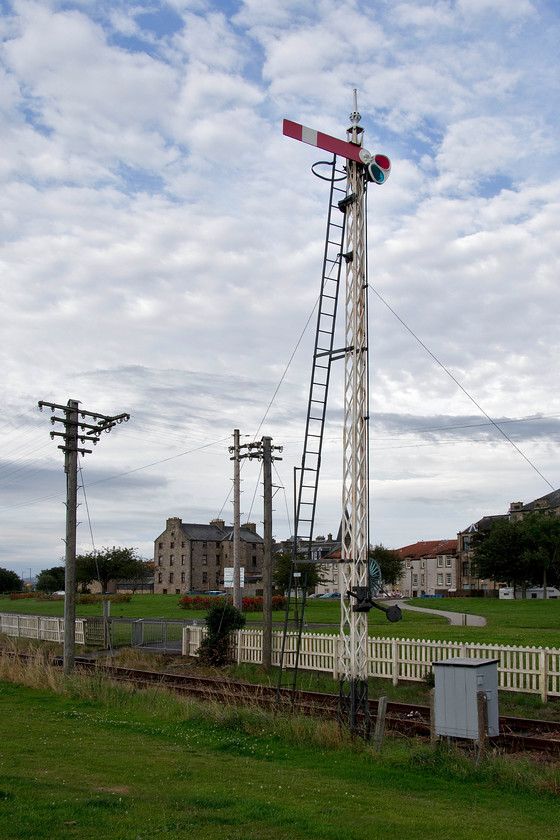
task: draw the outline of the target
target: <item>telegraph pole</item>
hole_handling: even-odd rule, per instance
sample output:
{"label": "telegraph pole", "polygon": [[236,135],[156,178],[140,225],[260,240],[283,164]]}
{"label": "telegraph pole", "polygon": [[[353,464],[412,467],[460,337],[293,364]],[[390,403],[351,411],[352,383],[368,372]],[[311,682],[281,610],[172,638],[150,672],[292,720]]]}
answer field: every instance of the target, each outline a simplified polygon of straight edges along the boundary
{"label": "telegraph pole", "polygon": [[[75,656],[75,611],[76,589],[76,540],[77,518],[77,481],[78,453],[84,455],[93,451],[85,448],[86,444],[97,443],[102,432],[109,432],[114,426],[130,419],[130,414],[107,416],[80,409],[79,401],[70,399],[66,406],[42,401],[37,402],[41,412],[45,406],[52,410],[51,424],[61,423],[64,427],[64,431],[50,431],[51,438],[63,437],[63,444],[58,447],[64,452],[64,466],[67,481],[65,555],[64,641],[63,654],[63,669],[65,674],[70,674],[74,670]],[[55,411],[62,411],[65,416],[55,416]]]}
{"label": "telegraph pole", "polygon": [[264,669],[270,670],[272,663],[272,444],[272,438],[263,436],[262,441],[263,465],[263,536],[264,542],[263,565],[263,634],[262,665]]}
{"label": "telegraph pole", "polygon": [[234,514],[233,551],[234,584],[233,591],[233,606],[239,610],[242,608],[242,602],[240,580],[240,434],[239,429],[234,429],[234,436],[233,456],[234,466],[234,498],[233,502]]}
{"label": "telegraph pole", "polygon": [[[272,461],[281,459],[271,454],[273,450],[282,451],[283,447],[279,446],[272,446],[272,438],[264,437],[259,441],[239,445],[239,430],[234,430],[234,446],[229,448],[234,464],[234,606],[241,610],[241,597],[239,597],[239,607],[236,603],[235,596],[236,569],[239,574],[239,565],[236,567],[235,535],[236,531],[235,521],[239,514],[239,463],[242,458],[263,460],[264,531],[263,536],[264,545],[263,560],[263,648],[262,663],[264,668],[269,669],[271,665],[272,635],[272,486],[271,467]],[[239,453],[243,447],[249,451],[244,454]],[[236,556],[239,557],[239,548]]]}
{"label": "telegraph pole", "polygon": [[[64,634],[63,657],[63,668],[65,674],[69,674],[74,668],[75,655],[75,614],[76,580],[77,482],[78,450],[78,401],[69,399],[64,421],[65,430],[64,437],[65,445],[63,449],[67,488],[66,512],[65,561]],[[51,437],[60,433],[51,432]]]}

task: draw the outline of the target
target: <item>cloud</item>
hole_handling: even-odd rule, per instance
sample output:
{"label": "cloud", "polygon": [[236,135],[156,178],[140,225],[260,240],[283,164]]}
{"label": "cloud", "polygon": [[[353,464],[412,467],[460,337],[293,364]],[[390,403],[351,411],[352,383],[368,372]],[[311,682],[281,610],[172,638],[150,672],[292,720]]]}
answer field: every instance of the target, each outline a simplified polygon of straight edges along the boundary
{"label": "cloud", "polygon": [[[4,432],[0,440],[0,507],[5,528],[0,565],[39,569],[55,563],[62,552],[64,472],[47,417],[35,411],[38,398],[64,404],[70,397],[106,414],[130,411],[131,421],[105,437],[83,466],[96,542],[139,546],[147,557],[169,514],[206,522],[219,513],[230,519],[231,464],[228,449],[234,427],[249,436],[269,435],[285,449],[276,474],[275,534],[291,534],[293,468],[300,464],[324,242],[329,185],[311,176],[310,165],[325,155],[282,135],[283,116],[344,138],[356,86],[367,148],[390,155],[394,167],[388,184],[369,188],[370,365],[372,512],[376,540],[392,546],[449,536],[485,513],[503,512],[513,496],[527,501],[547,491],[546,482],[486,420],[489,414],[552,484],[558,484],[557,419],[559,216],[557,15],[550,5],[526,0],[371,4],[355,0],[219,4],[182,0],[159,6],[118,3],[41,3],[18,0],[0,21],[0,126],[2,329]],[[336,362],[332,375],[317,519],[319,532],[336,532],[340,516],[344,366]],[[258,464],[244,470],[242,507],[260,523]],[[336,347],[344,344],[342,297]],[[87,547],[89,526],[83,517],[79,543]]]}

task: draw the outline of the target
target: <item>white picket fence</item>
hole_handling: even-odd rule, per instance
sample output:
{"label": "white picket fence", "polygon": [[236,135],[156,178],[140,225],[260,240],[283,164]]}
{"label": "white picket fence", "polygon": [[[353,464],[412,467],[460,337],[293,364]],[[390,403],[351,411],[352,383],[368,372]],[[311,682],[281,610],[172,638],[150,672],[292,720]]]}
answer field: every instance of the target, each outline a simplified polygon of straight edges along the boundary
{"label": "white picket fence", "polygon": [[[560,649],[536,647],[520,647],[456,642],[382,638],[370,637],[368,645],[368,677],[391,679],[395,686],[402,681],[422,681],[430,671],[433,662],[459,657],[498,660],[499,688],[503,690],[539,694],[543,702],[552,697],[560,697]],[[341,657],[343,646],[339,635],[304,633],[301,640],[299,668],[306,671],[318,671],[330,674],[335,680],[340,677],[342,664]],[[260,664],[262,660],[262,630],[244,629],[236,632],[237,662]],[[190,626],[183,629],[183,655],[196,656],[204,630],[203,626]],[[287,638],[284,656],[284,666],[291,669],[295,664],[297,637],[295,633]],[[279,665],[282,640],[282,631],[273,631],[272,664]]]}
{"label": "white picket fence", "polygon": [[[64,639],[64,618],[7,613],[0,613],[0,632],[11,637],[27,638],[41,640],[45,640],[62,643]],[[85,644],[84,620],[76,618],[75,627],[75,640],[77,644]]]}
{"label": "white picket fence", "polygon": [[[539,694],[544,703],[549,698],[560,697],[560,649],[553,648],[504,646],[500,645],[371,637],[368,643],[368,676],[389,679],[396,685],[401,681],[422,681],[429,672],[433,662],[456,657],[468,657],[476,659],[498,659],[499,688],[503,690]],[[303,633],[301,641],[299,665],[300,670],[326,672],[337,680],[341,674],[343,644],[338,634]],[[52,641],[62,643],[64,638],[64,619],[60,618],[7,613],[0,613],[0,632],[8,636]],[[238,663],[260,664],[262,660],[262,630],[245,628],[236,632],[235,646]],[[195,657],[205,630],[203,625],[183,627],[182,654]],[[284,658],[285,668],[294,668],[297,644],[296,633],[287,636]],[[283,631],[273,631],[272,665],[279,665]],[[76,644],[85,644],[85,619],[76,619]]]}

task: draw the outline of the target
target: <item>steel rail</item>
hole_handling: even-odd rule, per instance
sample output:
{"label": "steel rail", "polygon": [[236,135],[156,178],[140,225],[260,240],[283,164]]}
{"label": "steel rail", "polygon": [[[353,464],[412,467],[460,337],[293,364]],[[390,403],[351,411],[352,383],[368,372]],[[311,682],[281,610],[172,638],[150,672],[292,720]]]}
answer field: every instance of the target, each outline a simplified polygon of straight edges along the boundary
{"label": "steel rail", "polygon": [[[123,681],[147,688],[162,688],[206,700],[213,700],[217,702],[258,704],[272,710],[277,706],[278,690],[276,686],[251,683],[232,679],[189,675],[103,664],[98,661],[83,657],[75,657],[76,670],[101,674],[116,681]],[[491,744],[511,752],[534,751],[560,756],[560,721],[539,720],[509,716],[499,716],[500,735],[490,739]],[[386,728],[407,735],[430,736],[430,706],[389,701],[387,705]],[[297,690],[294,696],[290,687],[281,691],[280,709],[329,718],[336,718],[338,709],[338,695],[311,691]],[[32,661],[37,655],[0,649],[0,656],[16,657],[23,661]],[[371,721],[376,719],[378,700],[369,699]],[[48,660],[49,664],[56,667],[63,667],[63,657],[55,656]]]}

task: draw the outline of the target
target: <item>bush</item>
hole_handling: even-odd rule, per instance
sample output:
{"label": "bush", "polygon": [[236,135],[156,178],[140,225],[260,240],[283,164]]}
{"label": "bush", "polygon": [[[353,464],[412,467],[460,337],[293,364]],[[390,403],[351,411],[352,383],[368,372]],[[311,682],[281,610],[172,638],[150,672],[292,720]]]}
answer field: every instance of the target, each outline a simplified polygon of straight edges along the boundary
{"label": "bush", "polygon": [[231,638],[234,631],[242,628],[245,624],[245,618],[241,612],[230,603],[220,599],[214,599],[223,602],[213,604],[208,611],[205,620],[207,628],[207,632],[197,652],[201,662],[208,665],[217,666],[223,665],[232,660],[231,647]]}
{"label": "bush", "polygon": [[9,600],[17,600],[31,598],[36,598],[36,592],[23,592],[21,593],[11,593],[9,596]]}

